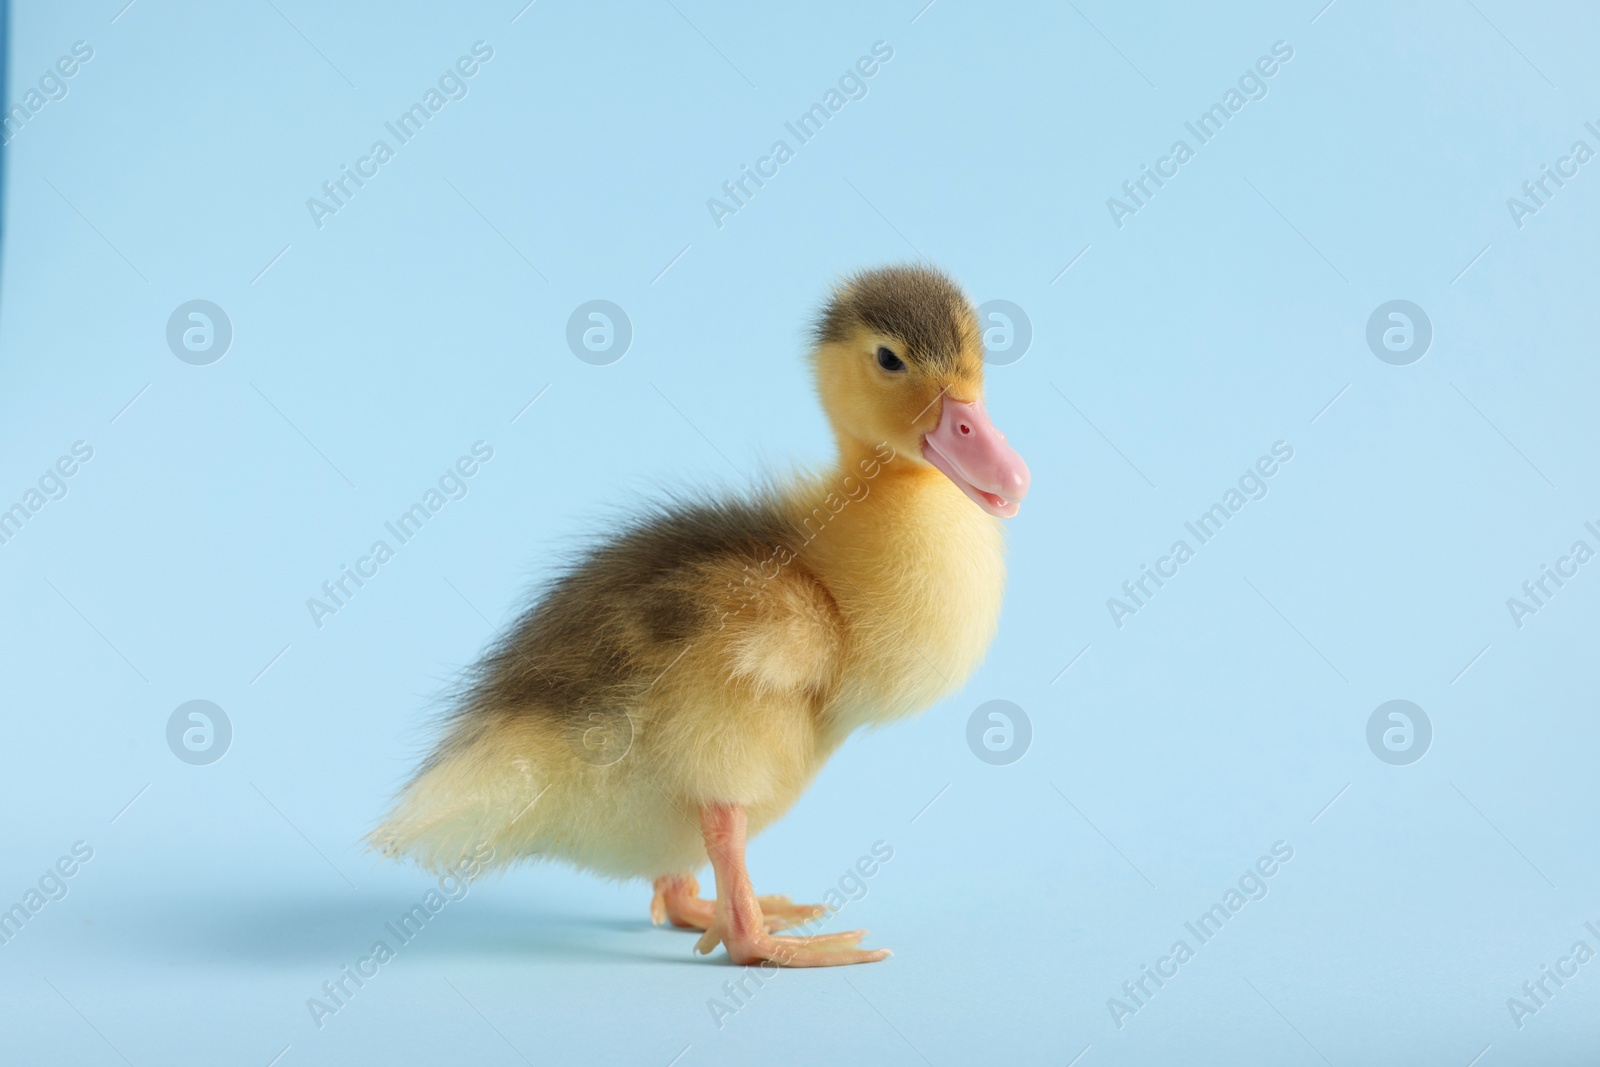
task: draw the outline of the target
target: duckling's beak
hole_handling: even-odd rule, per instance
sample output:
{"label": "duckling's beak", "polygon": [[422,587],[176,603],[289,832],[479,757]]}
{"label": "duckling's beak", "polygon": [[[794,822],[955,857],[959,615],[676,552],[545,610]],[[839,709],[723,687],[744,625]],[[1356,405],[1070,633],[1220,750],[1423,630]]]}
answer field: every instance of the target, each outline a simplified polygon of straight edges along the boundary
{"label": "duckling's beak", "polygon": [[994,426],[984,408],[981,396],[969,403],[945,396],[939,424],[923,438],[923,456],[988,513],[1003,518],[1015,517],[1030,483],[1030,473],[1023,459],[1008,445],[1004,434]]}

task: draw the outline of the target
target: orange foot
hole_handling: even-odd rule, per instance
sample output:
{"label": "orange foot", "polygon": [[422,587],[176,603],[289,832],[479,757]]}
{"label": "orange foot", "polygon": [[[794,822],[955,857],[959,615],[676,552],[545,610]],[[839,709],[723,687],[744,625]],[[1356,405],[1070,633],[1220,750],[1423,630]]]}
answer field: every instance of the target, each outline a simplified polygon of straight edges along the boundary
{"label": "orange foot", "polygon": [[747,822],[744,810],[735,804],[704,804],[701,809],[702,832],[716,878],[717,897],[712,903],[700,899],[694,878],[681,875],[658,880],[652,914],[680,926],[704,929],[695,951],[707,955],[720,944],[726,947],[731,961],[739,965],[769,962],[788,967],[818,967],[877,962],[891,955],[887,949],[864,950],[857,947],[868,931],[860,930],[805,937],[775,935],[772,930],[821,916],[822,907],[795,905],[781,897],[757,897],[753,891],[745,864]]}
{"label": "orange foot", "polygon": [[740,925],[737,921],[725,923],[717,921],[702,935],[695,947],[697,953],[708,954],[720,944],[726,945],[731,962],[741,966],[768,961],[787,967],[825,967],[882,961],[892,955],[888,949],[865,950],[856,947],[869,932],[865,929],[805,937],[774,935],[763,929],[750,932],[735,932]]}
{"label": "orange foot", "polygon": [[[667,875],[655,880],[650,919],[658,926],[667,921],[679,928],[705,931],[710,929],[715,919],[715,902],[699,897],[699,883],[691,874]],[[755,898],[762,912],[766,931],[770,933],[820,918],[828,913],[824,905],[796,905],[788,896],[768,895]]]}

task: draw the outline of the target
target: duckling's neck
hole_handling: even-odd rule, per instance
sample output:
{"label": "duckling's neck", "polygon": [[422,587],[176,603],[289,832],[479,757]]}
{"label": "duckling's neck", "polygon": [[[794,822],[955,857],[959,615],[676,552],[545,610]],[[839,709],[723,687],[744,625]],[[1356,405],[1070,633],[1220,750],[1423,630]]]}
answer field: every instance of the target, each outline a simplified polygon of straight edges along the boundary
{"label": "duckling's neck", "polygon": [[[1002,551],[1001,521],[988,515],[942,473],[918,457],[903,455],[887,442],[868,444],[841,435],[838,458],[832,470],[804,481],[789,498],[811,525],[805,529],[806,547],[800,554],[815,568],[844,577],[874,578],[887,563],[894,572],[911,571],[897,578],[897,585],[926,583],[928,566],[941,560],[959,561],[969,552],[984,558]],[[982,572],[982,558],[974,561]]]}
{"label": "duckling's neck", "polygon": [[796,526],[806,539],[798,554],[838,602],[844,627],[847,665],[830,730],[840,739],[858,726],[920,711],[940,696],[959,687],[982,658],[996,627],[1004,583],[1003,544],[999,520],[987,515],[942,474],[916,457],[898,456],[890,446],[841,442],[839,461],[832,471],[806,482],[791,495]]}

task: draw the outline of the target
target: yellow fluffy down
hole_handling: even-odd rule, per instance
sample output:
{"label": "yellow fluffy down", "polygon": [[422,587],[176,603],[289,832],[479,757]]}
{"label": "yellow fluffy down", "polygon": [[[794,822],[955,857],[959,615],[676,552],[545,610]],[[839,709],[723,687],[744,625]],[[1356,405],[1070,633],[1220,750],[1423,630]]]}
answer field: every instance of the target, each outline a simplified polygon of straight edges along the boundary
{"label": "yellow fluffy down", "polygon": [[[371,846],[442,871],[486,845],[494,849],[493,866],[552,857],[612,878],[631,878],[698,869],[706,862],[697,813],[702,802],[743,804],[753,835],[788,809],[848,732],[920,709],[964,678],[978,660],[994,629],[1002,567],[996,522],[970,506],[952,485],[946,494],[930,479],[917,486],[887,480],[868,499],[839,515],[828,549],[819,537],[797,561],[750,596],[747,586],[721,585],[719,614],[667,667],[636,705],[565,726],[557,715],[510,709],[474,720],[474,728],[450,737],[433,763],[404,790],[391,815],[369,838]],[[928,556],[935,535],[911,537],[903,553],[869,553],[848,544],[852,526],[879,521],[872,509],[923,510],[924,527],[967,540],[955,560]],[[812,561],[836,581],[818,582]],[[953,596],[961,610],[947,611]]]}

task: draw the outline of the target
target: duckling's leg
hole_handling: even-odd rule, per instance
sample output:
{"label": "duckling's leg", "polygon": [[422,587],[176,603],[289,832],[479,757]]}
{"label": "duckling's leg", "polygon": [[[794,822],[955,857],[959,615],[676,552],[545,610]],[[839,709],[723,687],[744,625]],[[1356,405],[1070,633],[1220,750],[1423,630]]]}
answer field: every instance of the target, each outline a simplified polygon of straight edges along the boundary
{"label": "duckling's leg", "polygon": [[879,961],[891,955],[887,949],[863,950],[856,947],[868,931],[860,930],[807,937],[775,936],[768,930],[760,902],[754,893],[745,863],[747,820],[742,806],[709,804],[701,806],[702,830],[715,875],[717,892],[713,921],[696,945],[697,952],[709,954],[719,943],[725,945],[732,961],[742,966],[765,960],[791,967],[831,966]]}
{"label": "duckling's leg", "polygon": [[698,880],[691,874],[665,875],[655,880],[651,911],[652,922],[657,925],[669,921],[678,928],[706,930],[714,919],[714,903],[700,898]]}
{"label": "duckling's leg", "polygon": [[[676,927],[703,931],[710,928],[715,918],[715,902],[699,897],[699,883],[693,875],[684,873],[664,876],[655,880],[651,911],[652,922],[658,925],[669,921]],[[823,917],[827,911],[824,905],[795,905],[787,895],[757,896],[768,933]]]}

